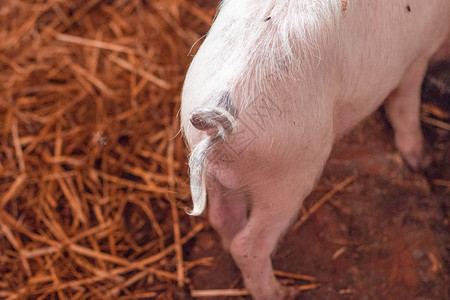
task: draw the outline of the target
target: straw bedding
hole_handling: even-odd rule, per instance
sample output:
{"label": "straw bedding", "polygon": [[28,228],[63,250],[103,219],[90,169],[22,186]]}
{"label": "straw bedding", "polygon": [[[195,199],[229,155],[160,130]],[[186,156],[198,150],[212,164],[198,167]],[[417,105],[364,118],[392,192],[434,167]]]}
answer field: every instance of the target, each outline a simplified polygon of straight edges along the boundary
{"label": "straw bedding", "polygon": [[182,0],[172,1],[109,1],[92,0],[82,1],[1,1],[0,6],[0,288],[0,299],[140,299],[154,296],[167,300],[189,282],[185,272],[203,262],[188,262],[183,259],[182,246],[206,225],[185,216],[184,209],[189,203],[185,147],[178,133],[179,92],[189,60],[190,47],[210,25],[214,9],[202,9],[195,3]]}

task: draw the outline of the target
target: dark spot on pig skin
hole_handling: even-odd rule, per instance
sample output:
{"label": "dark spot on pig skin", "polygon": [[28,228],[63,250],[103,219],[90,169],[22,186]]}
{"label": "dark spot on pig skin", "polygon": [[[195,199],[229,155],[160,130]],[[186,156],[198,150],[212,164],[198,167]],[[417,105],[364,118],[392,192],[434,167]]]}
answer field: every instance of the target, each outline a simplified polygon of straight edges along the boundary
{"label": "dark spot on pig skin", "polygon": [[266,22],[270,20],[271,20],[271,16],[268,17],[263,21]]}
{"label": "dark spot on pig skin", "polygon": [[228,91],[224,91],[219,94],[218,99],[219,99],[217,104],[218,104],[219,107],[229,112],[233,117],[237,117],[237,110],[235,106],[233,105],[232,98],[229,92]]}
{"label": "dark spot on pig skin", "polygon": [[408,12],[411,12],[411,8],[410,5],[406,5],[408,6],[406,7]]}

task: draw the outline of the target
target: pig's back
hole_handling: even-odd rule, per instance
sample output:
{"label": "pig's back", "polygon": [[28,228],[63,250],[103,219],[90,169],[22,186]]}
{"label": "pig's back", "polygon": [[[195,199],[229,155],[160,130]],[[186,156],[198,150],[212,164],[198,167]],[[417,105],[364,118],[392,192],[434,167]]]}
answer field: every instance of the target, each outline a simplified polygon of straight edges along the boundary
{"label": "pig's back", "polygon": [[341,58],[335,69],[340,88],[336,100],[336,106],[341,120],[346,120],[344,125],[337,125],[337,132],[344,132],[352,127],[364,117],[377,108],[392,90],[396,88],[408,67],[412,65],[416,60],[424,58],[431,60],[434,56],[440,60],[450,53],[444,48],[448,47],[450,28],[450,1],[446,0],[380,1],[365,0],[349,2],[349,6],[343,17],[339,31],[342,47],[339,48]]}

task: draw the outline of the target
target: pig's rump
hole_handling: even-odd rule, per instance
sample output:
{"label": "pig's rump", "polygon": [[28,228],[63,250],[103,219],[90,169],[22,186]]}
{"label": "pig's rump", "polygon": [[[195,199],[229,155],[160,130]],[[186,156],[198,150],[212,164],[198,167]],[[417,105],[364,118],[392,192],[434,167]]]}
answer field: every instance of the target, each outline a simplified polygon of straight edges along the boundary
{"label": "pig's rump", "polygon": [[[404,5],[373,1],[350,2],[346,11],[342,11],[341,1],[331,1],[327,4],[323,1],[270,1],[252,3],[245,1],[237,5],[242,11],[233,9],[232,1],[225,1],[209,34],[190,67],[184,87],[181,113],[182,127],[195,155],[199,155],[194,146],[211,137],[191,124],[190,119],[194,110],[204,107],[219,107],[217,96],[226,91],[235,110],[236,130],[225,140],[214,142],[214,146],[203,146],[209,153],[203,152],[204,158],[191,156],[191,160],[199,164],[190,173],[202,176],[208,173],[228,186],[237,188],[241,185],[257,182],[265,176],[278,176],[283,168],[310,169],[311,163],[321,167],[334,139],[340,136],[381,105],[384,99],[398,86],[409,67],[419,60],[429,60],[441,47],[440,56],[444,55],[444,43],[449,31],[449,0],[432,0],[433,4],[417,0]],[[202,178],[193,181],[202,185]],[[269,106],[262,116],[260,111]],[[199,171],[200,166],[206,170]]]}

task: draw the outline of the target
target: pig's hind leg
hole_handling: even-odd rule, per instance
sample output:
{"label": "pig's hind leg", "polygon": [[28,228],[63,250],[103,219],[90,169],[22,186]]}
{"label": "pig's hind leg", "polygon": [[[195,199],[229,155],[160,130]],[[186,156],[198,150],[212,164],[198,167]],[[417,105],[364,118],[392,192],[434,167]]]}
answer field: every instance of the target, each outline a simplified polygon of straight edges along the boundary
{"label": "pig's hind leg", "polygon": [[411,168],[417,171],[428,167],[431,161],[431,157],[425,153],[424,140],[420,122],[420,104],[421,100],[420,95],[421,87],[428,63],[428,59],[421,58],[415,61],[406,71],[399,85],[389,96],[384,105],[387,116],[395,132],[395,143],[398,150]]}
{"label": "pig's hind leg", "polygon": [[233,257],[241,271],[244,279],[245,285],[255,299],[269,300],[294,299],[299,291],[292,287],[288,288],[281,285],[276,279],[274,275],[271,260],[271,255],[275,248],[279,238],[288,227],[293,219],[295,218],[301,205],[303,194],[308,194],[312,187],[314,182],[301,182],[297,176],[296,180],[288,176],[282,178],[269,178],[264,182],[271,182],[254,188],[250,191],[251,201],[251,209],[248,222],[241,232],[240,231],[232,241],[230,250]]}
{"label": "pig's hind leg", "polygon": [[218,232],[221,238],[224,249],[229,251],[231,241],[234,237],[245,225],[247,221],[247,204],[245,194],[240,190],[235,190],[224,187],[218,180],[213,179],[209,182],[207,191],[208,195],[209,207],[208,211],[210,224]]}

